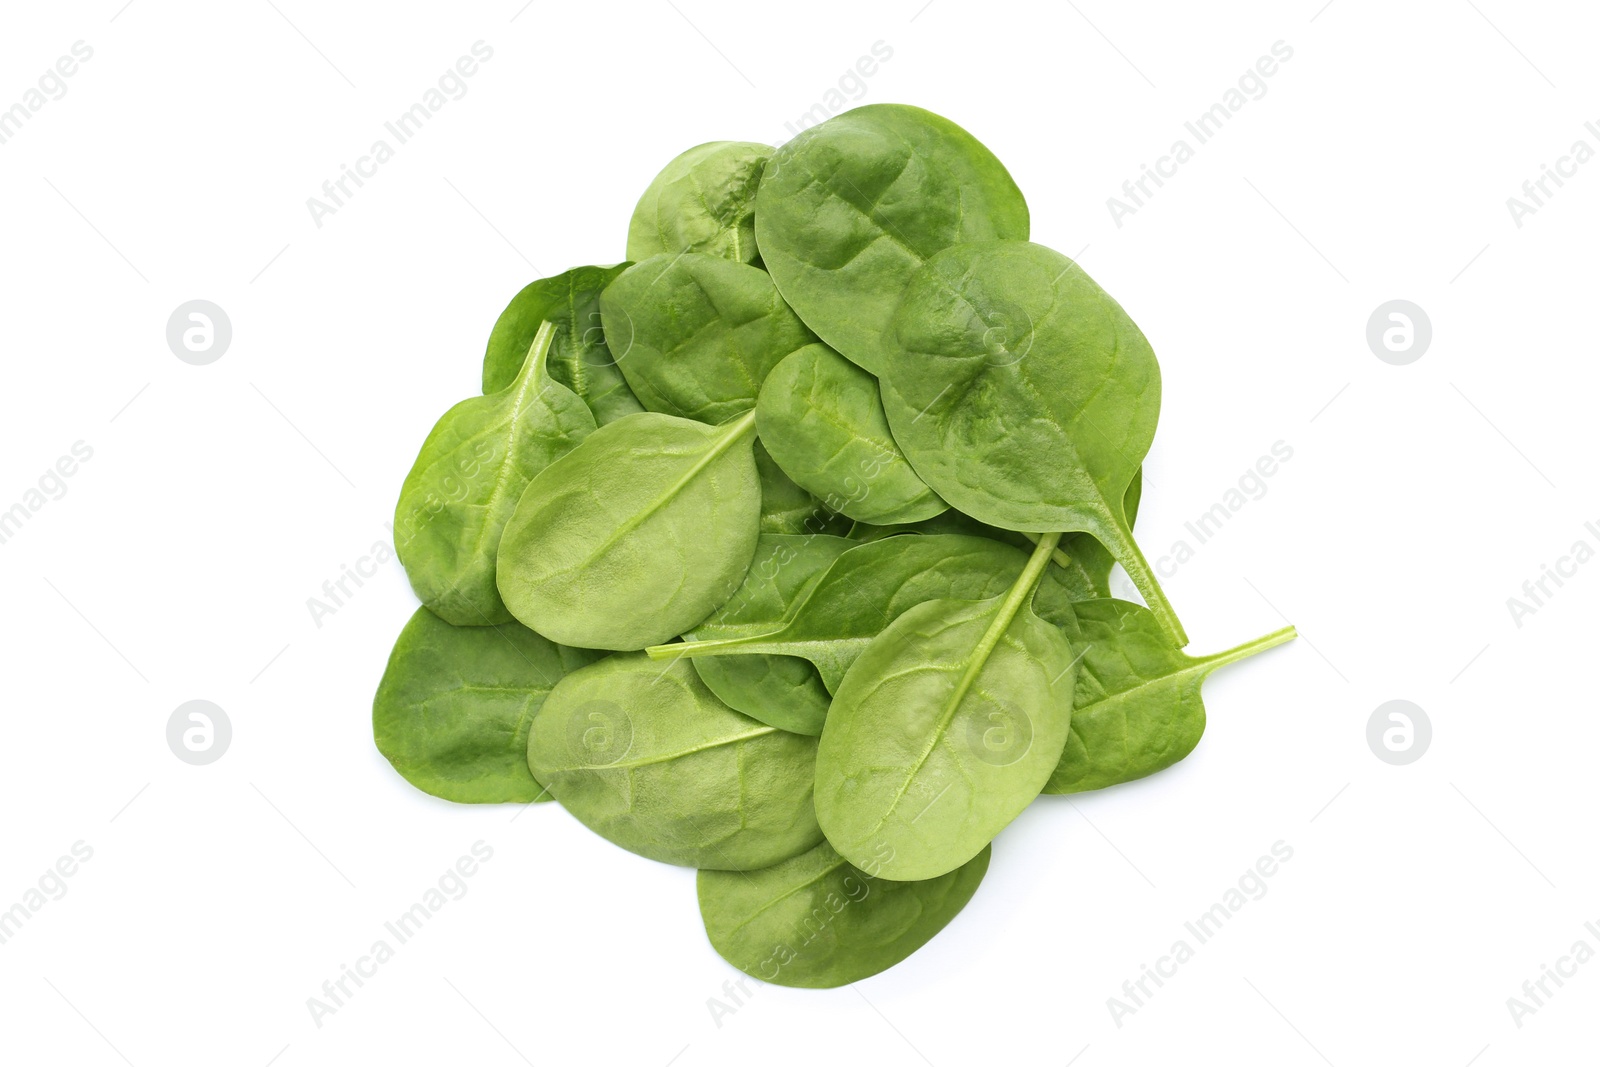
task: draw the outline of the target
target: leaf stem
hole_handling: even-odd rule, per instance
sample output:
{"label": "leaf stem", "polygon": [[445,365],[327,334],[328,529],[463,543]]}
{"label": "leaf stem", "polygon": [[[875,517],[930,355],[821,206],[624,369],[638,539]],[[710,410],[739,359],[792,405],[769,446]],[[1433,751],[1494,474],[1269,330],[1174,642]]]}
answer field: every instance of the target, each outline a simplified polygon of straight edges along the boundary
{"label": "leaf stem", "polygon": [[[703,641],[687,641],[651,646],[644,650],[652,661],[679,657],[692,658],[700,656],[727,654],[736,654],[745,650],[741,646],[757,643],[767,644],[772,634],[765,634]],[[767,651],[766,647],[750,650],[756,652]]]}
{"label": "leaf stem", "polygon": [[[1058,547],[1051,552],[1051,561],[1062,568],[1070,571],[1075,570],[1076,566],[1075,562],[1068,553]],[[1040,542],[1042,534],[1023,531],[1022,535],[1036,545]]]}
{"label": "leaf stem", "polygon": [[509,391],[527,378],[539,378],[544,376],[548,353],[552,345],[555,327],[550,321],[544,319],[541,323],[531,344],[523,365],[513,382],[502,392]]}
{"label": "leaf stem", "polygon": [[1165,632],[1177,648],[1183,648],[1190,642],[1174,609],[1160,585],[1153,571],[1138,545],[1124,526],[1114,524],[1110,531],[1116,539],[1116,545],[1107,545],[1121,564]]}
{"label": "leaf stem", "polygon": [[1283,644],[1298,636],[1295,627],[1290,625],[1227,650],[1203,658],[1206,662],[1215,666],[1220,666],[1240,661],[1267,649]]}

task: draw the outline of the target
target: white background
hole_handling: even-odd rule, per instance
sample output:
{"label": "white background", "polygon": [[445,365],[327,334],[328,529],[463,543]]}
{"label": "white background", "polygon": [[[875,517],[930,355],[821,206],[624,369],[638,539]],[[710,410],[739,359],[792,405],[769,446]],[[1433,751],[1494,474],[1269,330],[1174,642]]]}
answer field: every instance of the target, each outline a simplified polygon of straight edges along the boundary
{"label": "white background", "polygon": [[[316,5],[300,0],[102,0],[8,7],[0,43],[0,108],[13,104],[79,39],[95,54],[0,152],[4,365],[0,511],[17,502],[80,439],[94,455],[0,552],[7,636],[0,909],[15,903],[80,839],[94,855],[0,952],[0,1056],[10,1062],[291,1065],[372,1062],[719,1064],[789,1062],[1158,1064],[1185,1058],[1280,1064],[1510,1064],[1591,1059],[1600,964],[1586,965],[1518,1028],[1505,1003],[1599,921],[1593,661],[1600,565],[1584,567],[1518,628],[1505,603],[1600,520],[1593,478],[1598,161],[1516,227],[1505,202],[1600,119],[1595,13],[1585,5],[1448,0],[1204,4],[816,3],[788,7],[682,0],[617,5],[497,2]],[[620,260],[632,204],[660,165],[707,139],[777,140],[880,40],[894,53],[859,89],[858,102],[914,102],[958,120],[996,151],[1030,199],[1035,239],[1076,256],[1140,323],[1162,359],[1166,395],[1137,532],[1157,557],[1279,440],[1294,458],[1165,584],[1201,653],[1295,622],[1303,638],[1209,681],[1210,730],[1188,761],[1145,782],[1034,806],[997,842],[989,878],[965,913],[907,964],[851,988],[823,992],[761,987],[718,1026],[707,1004],[735,974],[704,941],[690,871],[649,863],[594,837],[557,807],[457,807],[417,793],[373,749],[368,707],[391,643],[416,603],[394,562],[317,627],[306,601],[386,537],[398,485],[437,414],[477,390],[482,345],[499,309],[523,283],[577,264]],[[305,1004],[480,839],[495,850],[468,888],[319,1028]],[[1280,39],[1294,57],[1154,198],[1116,227],[1105,204]],[[305,206],[480,39],[495,53],[455,99],[319,229]],[[1106,1004],[1281,839],[1294,858],[1121,1027]],[[182,364],[165,344],[167,316],[196,297],[221,304],[233,322],[232,348],[209,367]],[[1396,297],[1417,302],[1433,322],[1432,347],[1408,367],[1381,363],[1364,340],[1371,311]],[[168,715],[196,697],[224,707],[235,735],[219,763],[189,767],[167,750]],[[1390,767],[1367,748],[1368,716],[1396,697],[1424,707],[1435,735],[1423,759]]]}

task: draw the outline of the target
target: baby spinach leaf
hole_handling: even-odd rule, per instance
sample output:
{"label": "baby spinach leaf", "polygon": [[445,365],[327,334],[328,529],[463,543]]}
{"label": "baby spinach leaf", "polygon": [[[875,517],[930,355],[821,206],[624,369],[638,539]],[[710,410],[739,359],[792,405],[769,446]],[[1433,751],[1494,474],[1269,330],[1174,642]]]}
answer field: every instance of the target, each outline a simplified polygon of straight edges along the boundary
{"label": "baby spinach leaf", "polygon": [[749,870],[768,866],[812,848],[821,838],[811,802],[816,741],[754,721],[723,705],[686,662],[663,669],[640,654],[619,654],[572,673],[555,686],[532,725],[527,755],[532,772],[579,821],[619,846],[661,862],[719,870]]}
{"label": "baby spinach leaf", "polygon": [[507,606],[518,619],[552,640],[582,647],[628,650],[663,641],[697,626],[739,586],[756,547],[761,499],[753,452],[754,412],[719,427],[648,412],[629,416],[596,430],[578,447],[534,478],[507,525],[498,556],[499,585]]}
{"label": "baby spinach leaf", "polygon": [[[1172,648],[1156,618],[1143,606],[1110,598],[1073,604],[1071,613],[1080,634],[1082,657],[1076,683],[1070,738],[1044,793],[1078,793],[1148,776],[1185,758],[1198,744],[1206,722],[1201,690],[1203,681],[1214,670],[1295,638],[1295,629],[1289,626],[1227,651],[1197,658]],[[1067,622],[1063,612],[1040,612],[1051,622]]]}
{"label": "baby spinach leaf", "polygon": [[596,426],[591,412],[573,391],[549,378],[545,363],[556,331],[548,322],[537,333],[517,377],[501,392],[464,400],[447,411],[428,435],[402,487],[394,522],[395,547],[418,598],[449,623],[466,626],[509,622],[513,618],[497,591],[495,557],[503,530],[530,479],[585,438]]}
{"label": "baby spinach leaf", "polygon": [[1099,540],[1124,567],[1176,646],[1187,643],[1181,625],[1130,531],[1123,498],[1153,440],[1160,403],[1160,371],[1147,340],[1121,308],[1070,259],[1043,246],[1017,241],[960,245],[935,255],[911,281],[886,338],[882,392],[889,425],[918,474],[955,508],[1007,530],[1087,532]]}
{"label": "baby spinach leaf", "polygon": [[[938,598],[981,600],[1006,591],[1022,572],[1028,557],[1017,549],[987,538],[951,534],[897,536],[865,544],[843,553],[791,609],[782,624],[768,633],[657,646],[646,650],[652,658],[769,654],[799,656],[815,664],[828,691],[835,694],[846,671],[873,639],[908,608]],[[1052,580],[1041,588],[1041,595],[1069,605],[1071,595]]]}
{"label": "baby spinach leaf", "polygon": [[780,297],[768,274],[759,268],[703,254],[684,253],[653,256],[627,269],[601,295],[601,310],[608,343],[626,380],[641,403],[650,410],[716,424],[754,407],[764,377],[782,358],[816,339]]}
{"label": "baby spinach leaf", "polygon": [[541,323],[548,321],[556,328],[547,361],[550,377],[573,390],[586,402],[600,425],[643,409],[628,388],[606,345],[599,305],[600,292],[631,264],[625,263],[607,267],[585,266],[527,284],[511,301],[496,322],[488,342],[483,369],[483,392],[496,393],[508,387],[517,375]]}
{"label": "baby spinach leaf", "polygon": [[[1097,539],[1086,533],[1064,535],[1059,550],[1053,558],[1054,562],[1076,573],[1078,580],[1092,591],[1092,595],[1080,599],[1111,598],[1110,577],[1116,561]],[[1142,467],[1135,475],[1122,500],[1129,530],[1134,526],[1142,491]]]}
{"label": "baby spinach leaf", "polygon": [[754,201],[765,163],[772,153],[772,146],[747,142],[718,141],[696,146],[675,157],[654,179],[636,206],[628,229],[627,256],[638,262],[656,254],[688,252],[704,253],[744,263],[758,263],[754,218]]}
{"label": "baby spinach leaf", "polygon": [[768,868],[750,872],[701,871],[696,879],[700,910],[711,944],[724,959],[749,975],[777,985],[807,988],[834,988],[870,977],[904,960],[944,928],[970,900],[987,871],[991,851],[986,847],[961,867],[936,878],[918,881],[889,881],[851,865],[825,841],[809,851]]}
{"label": "baby spinach leaf", "polygon": [[761,486],[762,502],[760,525],[763,533],[799,534],[843,531],[848,529],[848,521],[825,508],[822,503],[787,476],[758,439],[753,448]]}
{"label": "baby spinach leaf", "polygon": [[756,231],[764,261],[780,291],[809,327],[834,349],[869,372],[880,373],[884,332],[911,276],[934,254],[959,242],[1028,238],[1029,216],[1025,200],[1003,165],[969,133],[938,115],[908,105],[880,104],[857,108],[809,128],[781,147],[769,162],[756,199]]}
{"label": "baby spinach leaf", "polygon": [[1006,594],[983,601],[936,599],[906,610],[858,656],[836,691],[817,751],[816,812],[828,841],[843,856],[860,867],[877,861],[880,876],[900,880],[934,878],[966,864],[1037,797],[1059,761],[1069,730],[1076,659],[1064,631],[1040,619],[1029,606],[1059,535],[1046,535]]}
{"label": "baby spinach leaf", "polygon": [[[1114,560],[1094,538],[1086,534],[1064,536],[1052,557],[1053,569],[1047,573],[1045,588],[1058,585],[1071,601],[1110,597],[1109,579]],[[845,533],[852,541],[867,542],[902,533],[938,534],[957,533],[984,537],[1030,551],[1039,538],[1039,534],[1026,534],[1003,530],[981,522],[952,508],[933,517],[916,522],[879,525],[856,522]],[[1137,475],[1126,499],[1130,514],[1137,508],[1140,479]]]}
{"label": "baby spinach leaf", "polygon": [[[686,636],[691,640],[717,639],[765,633],[779,626],[794,603],[806,592],[841,553],[855,546],[844,538],[825,535],[763,534],[742,584],[722,607]],[[831,699],[814,665],[802,658],[778,655],[703,657],[693,662],[704,683],[721,699],[736,710],[781,729],[814,736],[820,733]]]}
{"label": "baby spinach leaf", "polygon": [[526,755],[529,726],[552,688],[564,675],[598,659],[600,653],[557,645],[516,623],[466,627],[452,626],[424,608],[418,608],[397,639],[372,705],[375,745],[405,779],[422,791],[447,800],[470,803],[529,802],[551,799],[528,769]]}
{"label": "baby spinach leaf", "polygon": [[824,345],[815,343],[795,351],[778,364],[765,379],[756,408],[758,435],[775,460],[797,483],[851,519],[871,523],[908,523],[926,519],[946,510],[946,505],[917,475],[892,438],[874,378]]}

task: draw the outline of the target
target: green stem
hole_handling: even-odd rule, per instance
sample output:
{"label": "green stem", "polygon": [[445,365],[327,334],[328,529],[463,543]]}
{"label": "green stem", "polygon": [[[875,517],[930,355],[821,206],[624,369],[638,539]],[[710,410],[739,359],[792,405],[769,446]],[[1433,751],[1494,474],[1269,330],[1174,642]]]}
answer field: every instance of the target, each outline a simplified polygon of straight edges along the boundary
{"label": "green stem", "polygon": [[[644,649],[649,659],[658,660],[681,657],[692,658],[700,656],[747,653],[754,654],[771,650],[770,635],[753,635],[744,637],[702,641],[688,641],[652,646]],[[747,649],[741,646],[760,643],[763,647]]]}
{"label": "green stem", "polygon": [[[1076,565],[1074,560],[1063,550],[1057,548],[1052,551],[1050,558],[1055,564],[1070,571],[1075,569]],[[1023,535],[1036,545],[1041,541],[1041,534],[1029,532],[1023,532]]]}
{"label": "green stem", "polygon": [[1113,526],[1111,531],[1116,539],[1116,544],[1106,544],[1126,572],[1167,635],[1177,648],[1185,648],[1189,640],[1177,615],[1140,548],[1129,533],[1122,526]]}
{"label": "green stem", "polygon": [[541,322],[517,377],[503,392],[515,387],[524,378],[539,378],[544,375],[548,353],[552,345],[555,327],[550,321],[546,320]]}
{"label": "green stem", "polygon": [[756,416],[754,407],[740,416],[721,425],[728,427],[730,431],[730,440],[737,440],[754,429]]}
{"label": "green stem", "polygon": [[927,743],[914,763],[910,767],[897,793],[868,835],[881,829],[906,794],[911,782],[921,770],[949,728],[967,695],[986,665],[990,656],[1018,613],[1029,602],[1062,535],[1056,532],[1041,536],[1023,571],[1008,592],[972,653],[961,676],[945,701]]}
{"label": "green stem", "polygon": [[1295,627],[1290,625],[1230,649],[1202,658],[1209,664],[1220,666],[1237,662],[1265,650],[1286,643],[1298,636]]}
{"label": "green stem", "polygon": [[980,641],[967,667],[947,703],[940,729],[947,723],[982,669],[1001,638],[1008,629],[1020,609],[1030,601],[1054,550],[1063,534],[1056,532],[1044,535],[1036,545],[1023,571],[1006,595],[994,619]]}

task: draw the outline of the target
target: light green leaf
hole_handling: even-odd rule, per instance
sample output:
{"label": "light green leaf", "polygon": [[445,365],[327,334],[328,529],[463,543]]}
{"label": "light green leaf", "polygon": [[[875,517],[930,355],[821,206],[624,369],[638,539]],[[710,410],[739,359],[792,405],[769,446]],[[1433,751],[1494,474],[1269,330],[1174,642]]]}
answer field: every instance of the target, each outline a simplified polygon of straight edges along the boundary
{"label": "light green leaf", "polygon": [[663,669],[640,654],[617,654],[567,676],[549,695],[529,734],[528,760],[533,773],[577,819],[620,847],[662,862],[717,870],[748,870],[769,866],[811,848],[821,840],[811,799],[816,741],[751,720],[721,704],[686,662]]}
{"label": "light green leaf", "polygon": [[508,608],[519,620],[554,641],[580,647],[625,650],[662,642],[699,624],[737,588],[753,556],[759,532],[760,487],[752,451],[753,412],[720,427],[653,413],[640,413],[602,427],[532,481],[504,531],[498,565],[500,589]]}
{"label": "light green leaf", "polygon": [[891,436],[874,377],[822,344],[812,344],[791,353],[767,376],[756,407],[758,435],[779,466],[796,482],[837,511],[857,521],[880,524],[918,522],[945,511],[948,507],[917,475]]}
{"label": "light green leaf", "polygon": [[718,141],[699,145],[677,156],[659,173],[638,202],[629,225],[627,257],[638,262],[661,253],[697,252],[745,263],[758,263],[753,204],[765,164],[773,150],[771,146],[747,142]]}
{"label": "light green leaf", "polygon": [[502,392],[465,400],[451,408],[432,429],[401,489],[394,522],[395,549],[420,600],[445,620],[456,625],[492,625],[513,620],[497,589],[495,555],[505,526],[530,480],[581,442],[595,427],[593,416],[580,398],[567,387],[552,381],[544,366],[555,331],[548,323],[538,333],[515,380]]}
{"label": "light green leaf", "polygon": [[817,751],[816,814],[831,846],[858,867],[877,861],[881,876],[898,880],[933,879],[970,861],[1037,796],[1057,764],[1070,727],[1075,657],[1064,631],[1040,619],[1029,605],[1057,538],[1051,534],[1035,550],[1023,572],[1005,595],[982,601],[933,600],[909,609],[877,636],[854,662],[836,691]]}

